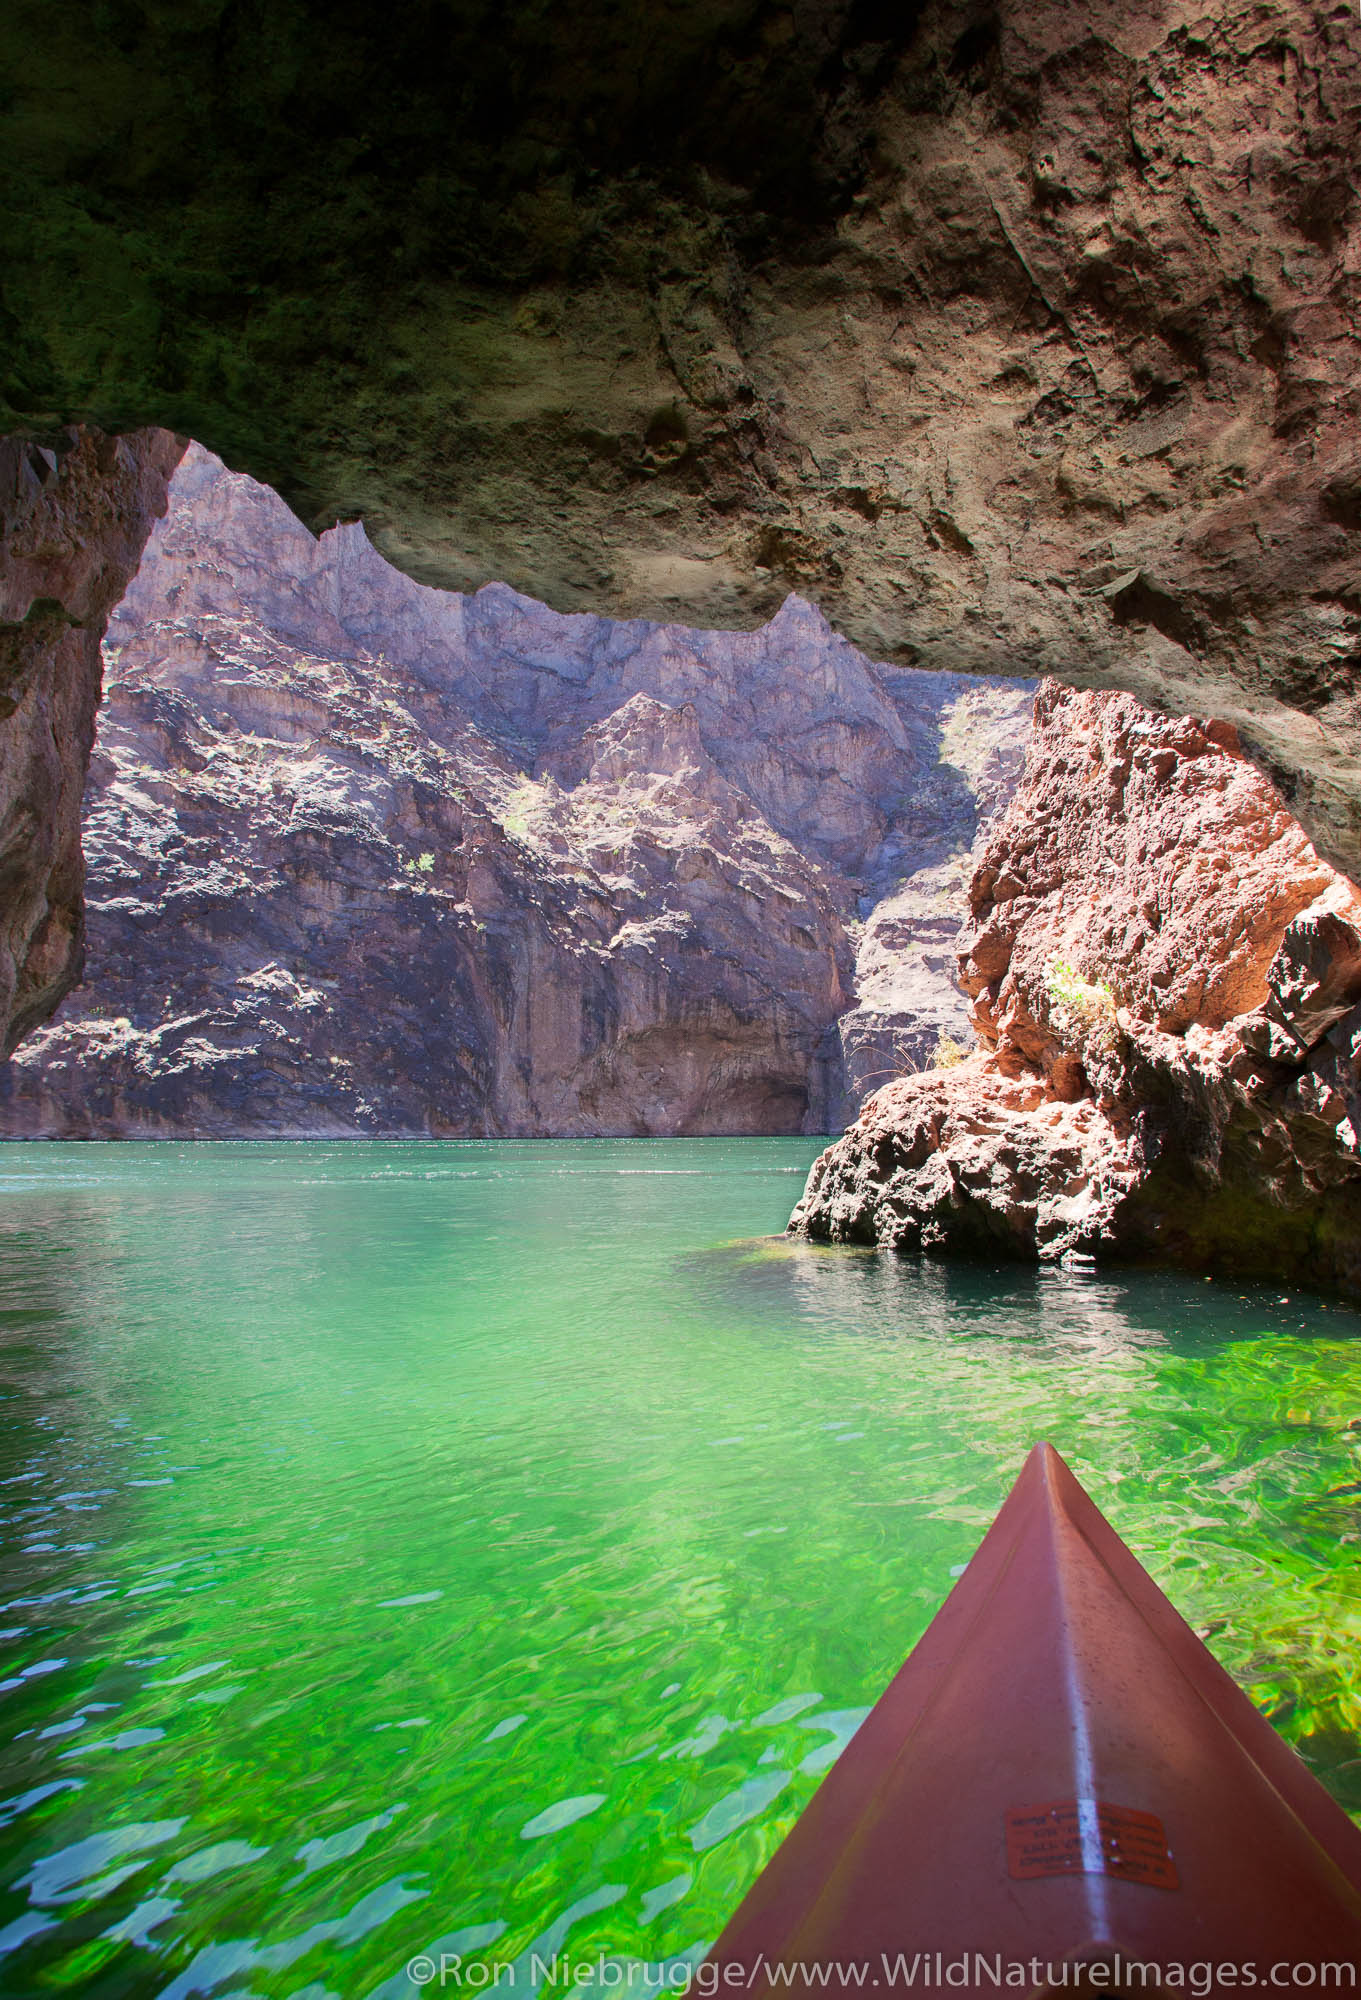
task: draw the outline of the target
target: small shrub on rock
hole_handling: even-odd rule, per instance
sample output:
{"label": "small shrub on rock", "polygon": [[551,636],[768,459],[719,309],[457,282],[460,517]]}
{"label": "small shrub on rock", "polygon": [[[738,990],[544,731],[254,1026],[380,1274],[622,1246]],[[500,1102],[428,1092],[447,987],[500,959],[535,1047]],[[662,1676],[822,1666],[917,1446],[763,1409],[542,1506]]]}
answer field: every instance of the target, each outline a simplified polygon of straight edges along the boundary
{"label": "small shrub on rock", "polygon": [[1046,972],[1050,1025],[1063,1037],[1082,1045],[1091,1044],[1103,1052],[1113,1053],[1118,1044],[1119,1032],[1115,1001],[1110,985],[1104,980],[1087,981],[1069,961],[1056,957],[1049,961]]}

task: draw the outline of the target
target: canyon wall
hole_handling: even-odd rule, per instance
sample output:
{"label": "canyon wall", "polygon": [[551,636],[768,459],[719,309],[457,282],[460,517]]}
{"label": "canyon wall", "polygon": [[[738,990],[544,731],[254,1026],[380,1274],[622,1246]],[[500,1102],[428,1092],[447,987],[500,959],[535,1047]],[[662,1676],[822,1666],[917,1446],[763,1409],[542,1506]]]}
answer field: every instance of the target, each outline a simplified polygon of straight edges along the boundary
{"label": "canyon wall", "polygon": [[751,627],[797,590],[875,659],[1128,688],[1156,708],[1229,718],[1330,858],[1361,874],[1359,353],[1361,26],[1354,0],[983,0],[591,1],[560,11],[523,1],[364,11],[289,0],[265,10],[47,3],[0,20],[0,136],[13,193],[0,220],[0,282],[7,329],[0,425],[171,424],[282,491],[314,529],[359,516],[390,560],[426,582],[470,588],[497,577],[562,609]]}
{"label": "canyon wall", "polygon": [[1021,784],[988,840],[971,887],[972,923],[959,942],[980,1048],[960,1064],[894,1082],[870,1099],[857,1123],[816,1163],[790,1229],[813,1240],[1030,1257],[1139,1257],[1361,1288],[1361,893],[1321,857],[1225,723],[1158,717],[1126,695],[1074,692],[1046,682],[1036,700],[1035,727]]}
{"label": "canyon wall", "polygon": [[100,693],[100,647],[107,617],[135,573],[151,524],[165,510],[167,483],[184,445],[164,432],[148,431],[117,439],[73,428],[47,448],[19,438],[0,439],[0,1041],[4,1055],[51,1012],[81,974],[85,934],[81,816],[82,797]]}
{"label": "canyon wall", "polygon": [[700,1133],[836,1130],[878,1078],[930,1062],[942,1036],[972,1042],[953,957],[975,845],[1016,781],[1029,724],[1030,687],[872,664],[795,597],[760,631],[736,635],[555,613],[501,585],[467,597],[420,586],[387,566],[357,526],[313,537],[274,494],[192,446],[172,482],[170,507],[107,634],[107,691],[86,801],[91,954],[87,986],[17,1054],[0,1085],[0,1131],[45,1136]]}

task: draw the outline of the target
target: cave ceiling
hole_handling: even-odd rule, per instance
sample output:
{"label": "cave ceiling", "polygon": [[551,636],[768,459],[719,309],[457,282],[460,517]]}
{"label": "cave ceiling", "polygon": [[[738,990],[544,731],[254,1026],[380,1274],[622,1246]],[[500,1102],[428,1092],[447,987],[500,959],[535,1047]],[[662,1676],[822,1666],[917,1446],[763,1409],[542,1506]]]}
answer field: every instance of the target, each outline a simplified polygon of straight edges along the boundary
{"label": "cave ceiling", "polygon": [[1361,852],[1356,661],[1361,640],[1357,153],[1361,116],[1361,24],[1351,0],[1145,0],[916,5],[916,0],[555,0],[405,0],[391,7],[294,0],[13,0],[0,22],[7,197],[0,250],[0,425],[57,446],[73,421],[118,431],[155,423],[192,436],[275,488],[315,527],[362,516],[381,551],[422,581],[465,588],[499,577],[559,608],[740,626],[764,619],[795,589],[876,657],[909,665],[1061,677],[1232,718],[1326,850],[1355,872]]}

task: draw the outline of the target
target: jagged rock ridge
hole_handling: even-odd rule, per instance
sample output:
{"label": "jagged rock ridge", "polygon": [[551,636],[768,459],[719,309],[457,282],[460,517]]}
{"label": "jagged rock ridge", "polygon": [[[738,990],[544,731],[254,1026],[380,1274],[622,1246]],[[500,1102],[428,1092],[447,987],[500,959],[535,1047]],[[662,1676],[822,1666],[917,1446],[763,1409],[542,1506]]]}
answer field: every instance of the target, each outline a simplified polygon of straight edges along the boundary
{"label": "jagged rock ridge", "polygon": [[389,567],[353,525],[313,538],[275,496],[194,446],[175,477],[170,509],[108,631],[108,689],[86,807],[92,937],[90,987],[10,1065],[1,1120],[11,1134],[762,1132],[835,1129],[878,1073],[928,1061],[942,1033],[969,1038],[951,955],[973,843],[1017,776],[1030,708],[1028,688],[872,665],[795,597],[759,632],[735,635],[556,614],[500,585],[464,598],[417,585]]}
{"label": "jagged rock ridge", "polygon": [[1079,693],[1044,684],[1022,782],[992,831],[971,886],[972,924],[959,943],[981,1049],[969,1060],[890,1084],[815,1165],[790,1229],[818,1240],[876,1243],[898,1249],[997,1251],[1019,1256],[1126,1255],[1361,1286],[1361,891],[1324,862],[1225,723],[1157,717],[1128,696]]}

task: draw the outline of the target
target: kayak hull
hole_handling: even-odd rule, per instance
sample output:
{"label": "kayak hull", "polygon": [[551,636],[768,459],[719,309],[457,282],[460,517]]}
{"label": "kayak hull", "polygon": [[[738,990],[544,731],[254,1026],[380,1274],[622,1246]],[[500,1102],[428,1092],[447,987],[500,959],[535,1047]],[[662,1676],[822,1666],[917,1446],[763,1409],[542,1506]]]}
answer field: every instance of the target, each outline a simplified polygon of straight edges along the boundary
{"label": "kayak hull", "polygon": [[[1049,1990],[1136,1991],[1191,1983],[1173,1967],[1232,1968],[1211,1990],[1273,1984],[1272,1966],[1316,1967],[1288,1985],[1361,1986],[1361,1834],[1199,1641],[1106,1521],[1053,1448],[1038,1445],[963,1577],[708,1955],[709,1977],[747,1995],[803,1988],[943,1987],[958,1993]],[[1320,1978],[1317,1968],[1339,1961],[1349,1970]]]}

